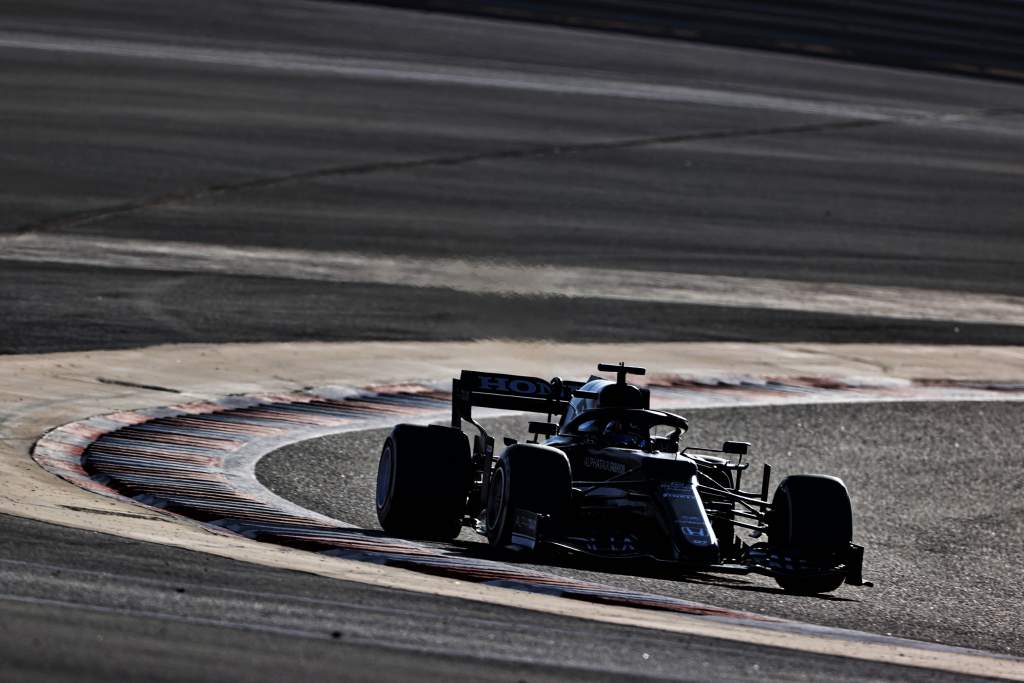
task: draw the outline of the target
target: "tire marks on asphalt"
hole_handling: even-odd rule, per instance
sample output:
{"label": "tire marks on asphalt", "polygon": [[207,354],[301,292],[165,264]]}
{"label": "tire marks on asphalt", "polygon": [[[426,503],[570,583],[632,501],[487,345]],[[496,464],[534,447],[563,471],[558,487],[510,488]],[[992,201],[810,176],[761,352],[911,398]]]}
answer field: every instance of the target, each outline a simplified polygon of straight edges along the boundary
{"label": "tire marks on asphalt", "polygon": [[543,266],[467,259],[372,255],[367,253],[203,244],[160,240],[124,239],[98,236],[33,233],[0,237],[0,255],[7,261],[72,264],[115,269],[268,277],[318,282],[395,285],[507,296],[583,298],[597,300],[630,301],[835,314],[898,319],[1024,326],[1024,296],[904,287],[891,287],[838,283],[577,266]]}

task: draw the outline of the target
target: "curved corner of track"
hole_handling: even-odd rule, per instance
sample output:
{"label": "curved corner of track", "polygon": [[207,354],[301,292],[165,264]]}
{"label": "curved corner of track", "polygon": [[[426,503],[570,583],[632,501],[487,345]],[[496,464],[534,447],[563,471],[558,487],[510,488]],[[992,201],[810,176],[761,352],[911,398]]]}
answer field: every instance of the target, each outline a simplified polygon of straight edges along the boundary
{"label": "curved corner of track", "polygon": [[155,347],[135,350],[0,358],[0,363],[13,382],[5,391],[8,431],[17,437],[0,443],[0,512],[380,587],[422,592],[611,623],[871,661],[1024,680],[1024,666],[1015,659],[758,616],[666,596],[620,589],[483,559],[443,546],[399,540],[314,513],[272,494],[255,480],[255,462],[283,445],[333,433],[448,419],[448,385],[436,382],[466,367],[516,370],[538,376],[586,373],[598,360],[641,359],[666,374],[649,377],[655,405],[692,408],[862,401],[1024,401],[1024,352],[1010,347],[914,347],[875,345],[771,345],[698,343],[558,345],[476,342],[471,343],[271,344]]}
{"label": "curved corner of track", "polygon": [[[199,522],[210,530],[348,560],[428,574],[435,577],[605,605],[653,610],[706,621],[703,630],[740,628],[744,641],[766,636],[772,645],[877,659],[882,651],[897,652],[900,663],[1024,679],[1024,670],[1016,660],[961,649],[789,621],[660,595],[631,591],[480,558],[451,547],[391,538],[378,531],[358,528],[299,507],[267,491],[255,478],[255,464],[262,456],[286,444],[328,434],[387,426],[397,422],[426,422],[446,419],[450,397],[438,384],[379,386],[338,396],[336,391],[233,396],[221,399],[110,413],[56,427],[37,441],[31,457],[44,469],[92,493],[132,502]],[[939,380],[867,383],[836,378],[662,377],[651,380],[653,400],[661,406],[772,405],[781,403],[918,400],[1024,400],[1024,386]]]}

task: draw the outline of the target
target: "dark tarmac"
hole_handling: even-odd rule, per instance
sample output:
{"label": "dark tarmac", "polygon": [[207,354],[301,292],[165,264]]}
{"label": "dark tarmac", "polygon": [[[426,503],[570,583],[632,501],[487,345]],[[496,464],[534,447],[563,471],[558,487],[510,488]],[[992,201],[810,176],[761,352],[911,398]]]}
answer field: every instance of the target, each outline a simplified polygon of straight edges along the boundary
{"label": "dark tarmac", "polygon": [[[1005,84],[682,43],[352,5],[291,0],[76,3],[65,0],[14,0],[4,3],[0,28],[0,237],[41,233],[355,252],[485,258],[505,263],[565,264],[1024,295],[1023,173],[1024,89]],[[0,674],[19,680],[195,679],[284,680],[326,678],[551,680],[643,677],[688,680],[944,680],[937,674],[596,625],[334,582],[4,517],[0,521]],[[535,338],[578,341],[643,340],[850,341],[1021,344],[1021,327],[535,297],[514,299],[394,286],[353,285],[5,260],[0,249],[0,353],[136,347],[165,342],[400,339]],[[708,423],[751,435],[768,453],[792,450],[806,467],[822,459],[848,479],[866,524],[859,526],[880,588],[840,593],[849,603],[782,597],[752,578],[734,587],[637,579],[645,586],[786,615],[1022,653],[1016,605],[981,585],[1000,586],[1021,561],[1019,517],[1001,512],[1024,483],[1010,449],[1020,443],[1019,410],[986,404],[979,418],[972,407],[793,408],[803,428],[775,429],[775,410],[708,415]],[[324,477],[337,463],[334,440],[291,449],[309,460],[307,495],[335,501],[342,484]],[[343,437],[355,462],[352,502],[364,497],[370,437]],[[938,507],[921,486],[954,501],[967,494],[972,507]],[[915,495],[909,518],[900,491]]]}
{"label": "dark tarmac", "polygon": [[[506,264],[562,264],[1015,294],[1024,294],[1024,236],[1020,233],[1024,92],[1019,86],[757,52],[345,4],[291,1],[244,3],[105,3],[102,10],[53,0],[7,3],[0,52],[7,65],[0,77],[5,100],[0,234],[66,233],[122,238],[357,252],[483,258]],[[387,287],[104,269],[82,265],[4,263],[0,252],[0,315],[7,321],[0,351],[17,353],[134,346],[167,341],[409,339],[497,337],[611,340],[934,341],[938,343],[1021,343],[1020,329],[779,312],[549,301],[537,297],[496,303],[491,297]],[[622,90],[638,81],[670,90],[668,101]],[[355,64],[381,71],[380,77],[335,73]],[[404,71],[436,74],[439,82],[401,81]],[[597,88],[597,95],[573,92],[581,79]]]}
{"label": "dark tarmac", "polygon": [[0,268],[0,290],[14,294],[0,301],[8,325],[0,334],[0,353],[37,353],[105,348],[126,348],[167,343],[340,340],[442,341],[493,338],[574,342],[711,341],[914,343],[929,344],[1020,344],[1024,338],[1024,327],[1008,326],[694,305],[573,298],[465,294],[444,289],[362,284],[310,283],[299,280],[104,269],[56,264],[31,264],[10,262]]}
{"label": "dark tarmac", "polygon": [[740,657],[733,643],[602,624],[413,593],[403,593],[226,560],[207,555],[0,516],[0,670],[9,681],[98,681],[121,680],[188,681],[429,680],[464,681],[552,681],[763,680],[768,677],[811,682],[825,676],[841,682],[874,680],[939,681],[965,680],[953,675],[747,646]]}

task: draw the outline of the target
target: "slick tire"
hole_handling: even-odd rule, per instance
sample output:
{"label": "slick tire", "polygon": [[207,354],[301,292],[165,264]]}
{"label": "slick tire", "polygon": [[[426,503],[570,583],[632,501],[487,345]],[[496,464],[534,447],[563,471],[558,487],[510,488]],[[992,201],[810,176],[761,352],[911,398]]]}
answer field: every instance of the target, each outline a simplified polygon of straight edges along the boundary
{"label": "slick tire", "polygon": [[[769,518],[769,543],[773,550],[813,562],[827,562],[841,557],[847,552],[852,539],[852,506],[848,492],[841,479],[822,475],[796,475],[785,478],[776,489]],[[815,594],[833,591],[842,585],[845,577],[841,575],[809,576],[776,576],[776,581],[785,591],[800,594]]]}
{"label": "slick tire", "polygon": [[501,550],[510,548],[515,510],[522,509],[550,516],[547,529],[557,529],[569,507],[572,488],[572,477],[568,457],[561,450],[541,445],[517,444],[511,446],[503,453],[491,475],[488,493],[486,514],[487,536],[490,546]]}
{"label": "slick tire", "polygon": [[472,472],[471,455],[467,437],[460,430],[439,426],[423,426],[400,424],[395,427],[383,445],[377,472],[376,505],[378,519],[383,529],[393,535],[426,540],[450,540],[458,536],[463,522]]}

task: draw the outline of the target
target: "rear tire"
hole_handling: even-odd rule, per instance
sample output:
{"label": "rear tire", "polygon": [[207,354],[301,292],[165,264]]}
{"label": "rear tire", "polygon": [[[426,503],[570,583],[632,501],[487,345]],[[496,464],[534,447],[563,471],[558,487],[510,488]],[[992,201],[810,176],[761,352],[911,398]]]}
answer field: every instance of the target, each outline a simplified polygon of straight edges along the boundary
{"label": "rear tire", "polygon": [[486,512],[487,538],[492,547],[504,549],[511,544],[513,514],[518,508],[550,516],[547,529],[556,529],[568,510],[572,491],[571,469],[567,456],[561,450],[541,445],[517,444],[511,446],[503,453],[491,475]]}
{"label": "rear tire", "polygon": [[[769,518],[769,544],[775,552],[822,566],[839,563],[848,551],[852,538],[852,506],[846,487],[839,478],[820,475],[796,475],[785,478],[777,488],[772,501],[772,508]],[[794,574],[775,577],[777,582],[785,591],[800,594],[814,594],[834,591],[845,581],[845,575],[802,576]]]}
{"label": "rear tire", "polygon": [[470,450],[467,438],[460,430],[438,426],[421,426],[401,424],[396,426],[384,443],[378,467],[376,498],[377,515],[383,529],[393,535],[430,540],[450,540],[458,536],[462,526],[472,471]]}

